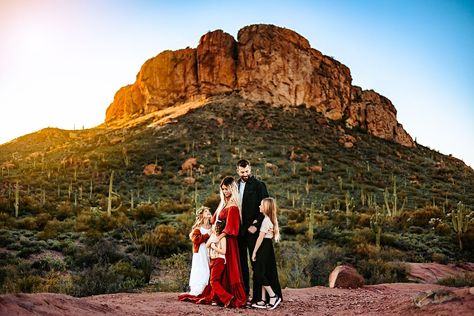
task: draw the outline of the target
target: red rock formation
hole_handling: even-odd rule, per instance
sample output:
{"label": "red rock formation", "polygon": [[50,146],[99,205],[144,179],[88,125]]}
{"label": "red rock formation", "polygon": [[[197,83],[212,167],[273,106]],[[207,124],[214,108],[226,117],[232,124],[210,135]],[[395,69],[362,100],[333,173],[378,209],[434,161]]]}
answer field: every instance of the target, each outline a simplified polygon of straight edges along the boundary
{"label": "red rock formation", "polygon": [[291,30],[271,25],[250,25],[238,31],[238,42],[230,35],[220,30],[210,32],[202,36],[196,49],[189,48],[175,51],[165,51],[145,62],[137,76],[136,83],[120,88],[106,112],[106,123],[146,114],[178,104],[218,94],[235,92],[250,101],[289,106],[305,105],[322,113],[329,119],[336,120],[345,118],[349,127],[359,126],[370,134],[411,147],[416,145],[396,119],[396,111],[390,100],[372,91],[364,91],[360,88],[351,86],[352,78],[348,67],[312,48],[305,38]]}
{"label": "red rock formation", "polygon": [[340,265],[335,268],[331,273],[329,277],[329,288],[357,288],[362,287],[365,283],[364,278],[358,273],[356,269],[350,266],[344,265]]}
{"label": "red rock formation", "polygon": [[402,125],[397,122],[396,117],[397,112],[390,100],[372,90],[363,90],[359,87],[353,85],[351,92],[351,103],[346,112],[347,116],[346,125],[350,127],[358,126],[373,135],[385,139],[395,141],[405,146],[411,147],[416,146],[410,135],[403,129]]}
{"label": "red rock formation", "polygon": [[236,82],[236,53],[237,45],[235,40],[231,35],[220,30],[210,32],[201,37],[197,50],[198,72],[200,88],[201,93],[208,95],[230,92],[234,90]]}

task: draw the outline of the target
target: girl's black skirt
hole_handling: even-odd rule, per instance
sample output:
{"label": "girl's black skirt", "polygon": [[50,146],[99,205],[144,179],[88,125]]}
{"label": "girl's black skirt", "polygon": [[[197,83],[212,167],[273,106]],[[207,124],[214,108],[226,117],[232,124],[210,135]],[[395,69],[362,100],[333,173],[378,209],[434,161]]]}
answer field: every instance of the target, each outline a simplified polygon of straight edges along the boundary
{"label": "girl's black skirt", "polygon": [[[272,239],[268,238],[264,238],[262,243],[257,252],[256,257],[256,261],[254,265],[254,270],[253,277],[254,283],[256,283],[260,286],[271,286],[272,290],[280,297],[282,297],[281,289],[278,277],[276,262]],[[254,297],[256,296],[260,297],[262,295],[259,293],[254,293]],[[268,302],[268,294],[266,298]],[[260,287],[254,287],[255,289]]]}

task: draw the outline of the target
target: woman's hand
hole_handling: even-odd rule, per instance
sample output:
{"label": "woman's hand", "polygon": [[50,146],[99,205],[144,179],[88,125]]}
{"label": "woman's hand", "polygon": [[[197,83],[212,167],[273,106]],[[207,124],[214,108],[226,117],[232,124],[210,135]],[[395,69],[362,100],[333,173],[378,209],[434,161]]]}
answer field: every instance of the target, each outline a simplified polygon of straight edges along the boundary
{"label": "woman's hand", "polygon": [[256,254],[257,253],[253,252],[251,260],[254,262],[256,261]]}

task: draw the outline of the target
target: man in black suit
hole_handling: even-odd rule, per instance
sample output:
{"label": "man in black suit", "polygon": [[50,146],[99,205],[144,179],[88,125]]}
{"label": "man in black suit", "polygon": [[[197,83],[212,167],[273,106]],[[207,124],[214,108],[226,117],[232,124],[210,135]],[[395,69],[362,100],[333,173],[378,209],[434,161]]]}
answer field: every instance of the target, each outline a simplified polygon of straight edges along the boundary
{"label": "man in black suit", "polygon": [[[237,172],[240,178],[237,182],[238,187],[242,214],[240,231],[238,239],[239,251],[242,272],[244,284],[247,296],[249,296],[249,275],[248,258],[252,255],[258,236],[258,232],[264,217],[262,213],[260,213],[259,208],[261,200],[269,196],[266,186],[263,182],[256,179],[251,173],[251,167],[249,162],[243,159],[237,162]],[[261,296],[261,286],[254,284],[253,289],[253,301]]]}

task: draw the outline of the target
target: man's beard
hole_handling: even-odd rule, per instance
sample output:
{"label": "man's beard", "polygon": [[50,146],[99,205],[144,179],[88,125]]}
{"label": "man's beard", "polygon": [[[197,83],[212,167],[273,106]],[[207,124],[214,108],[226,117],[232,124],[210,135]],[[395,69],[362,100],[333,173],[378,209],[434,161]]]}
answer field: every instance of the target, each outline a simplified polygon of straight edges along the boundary
{"label": "man's beard", "polygon": [[247,175],[249,176],[241,176],[241,180],[245,182],[247,182],[251,176],[252,175]]}

